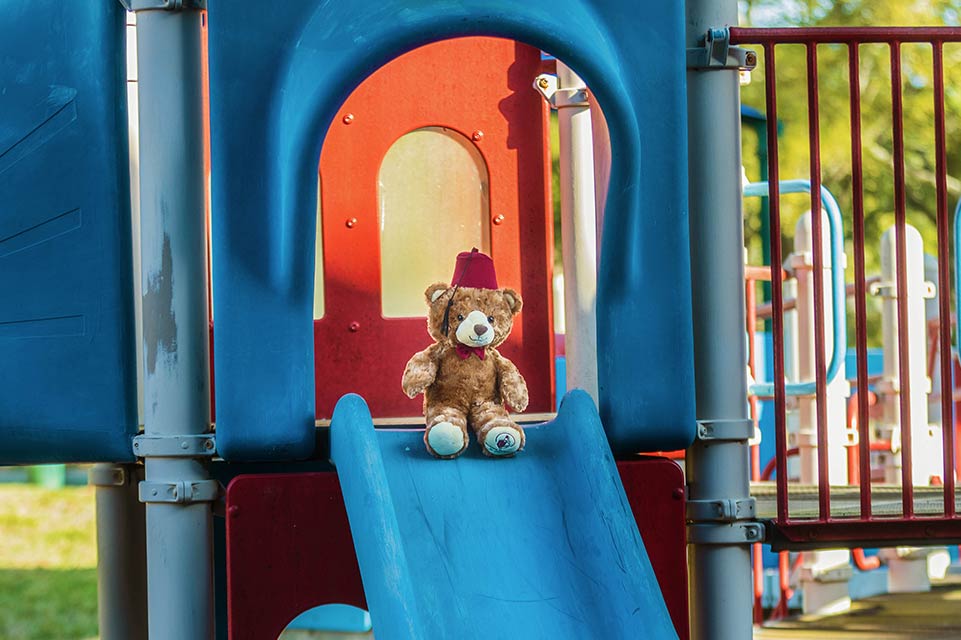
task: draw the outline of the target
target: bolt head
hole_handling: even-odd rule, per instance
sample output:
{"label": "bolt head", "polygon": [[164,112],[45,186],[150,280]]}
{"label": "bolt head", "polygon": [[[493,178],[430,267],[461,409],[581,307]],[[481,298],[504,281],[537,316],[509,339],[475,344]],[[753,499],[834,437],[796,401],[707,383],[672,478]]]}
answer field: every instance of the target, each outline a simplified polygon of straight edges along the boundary
{"label": "bolt head", "polygon": [[348,113],[343,116],[342,120],[343,124],[348,125],[352,123],[354,119],[354,115],[350,113]]}
{"label": "bolt head", "polygon": [[538,86],[542,89],[546,89],[548,88],[550,83],[546,77],[542,77],[538,79]]}
{"label": "bolt head", "polygon": [[357,218],[353,217],[351,218],[350,218],[345,221],[345,225],[346,227],[351,229],[355,227],[356,226],[358,222]]}
{"label": "bolt head", "polygon": [[349,325],[349,331],[354,332],[358,332],[361,326],[359,322],[357,321],[352,321]]}
{"label": "bolt head", "polygon": [[756,65],[757,61],[757,56],[755,52],[749,51],[746,55],[746,61],[747,65],[752,66]]}
{"label": "bolt head", "polygon": [[471,135],[471,139],[476,142],[482,140],[484,136],[483,132],[479,130],[475,130]]}
{"label": "bolt head", "polygon": [[505,221],[505,217],[503,214],[499,214],[493,219],[493,223],[496,225],[500,225]]}
{"label": "bolt head", "polygon": [[180,446],[182,450],[184,450],[188,449],[189,445],[188,442],[184,441],[182,441]]}

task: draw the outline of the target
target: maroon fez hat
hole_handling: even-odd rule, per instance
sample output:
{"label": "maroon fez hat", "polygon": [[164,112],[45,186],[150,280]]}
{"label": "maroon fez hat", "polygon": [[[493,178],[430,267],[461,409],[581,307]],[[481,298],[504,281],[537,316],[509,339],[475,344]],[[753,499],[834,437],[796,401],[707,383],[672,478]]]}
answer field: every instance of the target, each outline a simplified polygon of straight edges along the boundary
{"label": "maroon fez hat", "polygon": [[498,289],[493,260],[474,247],[471,252],[462,252],[457,256],[455,268],[451,283],[452,286],[488,289]]}

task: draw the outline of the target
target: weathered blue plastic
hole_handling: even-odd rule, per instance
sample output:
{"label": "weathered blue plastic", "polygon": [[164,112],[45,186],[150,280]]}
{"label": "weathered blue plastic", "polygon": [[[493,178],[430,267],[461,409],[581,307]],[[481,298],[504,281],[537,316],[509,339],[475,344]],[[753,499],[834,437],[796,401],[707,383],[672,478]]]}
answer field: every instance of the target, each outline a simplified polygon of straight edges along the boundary
{"label": "weathered blue plastic", "polygon": [[33,462],[122,461],[133,459],[129,440],[137,428],[137,413],[126,99],[124,10],[117,1],[82,2],[0,0],[0,464]]}
{"label": "weathered blue plastic", "polygon": [[602,104],[613,141],[612,165],[599,279],[598,319],[601,414],[615,452],[684,448],[694,436],[694,389],[686,180],[685,77],[683,2],[611,0],[599,4],[581,0],[462,0],[458,2],[411,2],[407,0],[286,0],[280,8],[268,3],[208,0],[209,24],[216,378],[218,449],[228,459],[287,458],[309,455],[314,441],[312,297],[318,163],[325,131],[344,99],[369,73],[401,53],[431,41],[465,35],[494,35],[521,40],[561,57],[583,77]]}
{"label": "weathered blue plastic", "polygon": [[527,449],[511,459],[491,459],[480,454],[475,443],[458,460],[434,460],[424,448],[422,432],[375,430],[365,402],[357,395],[346,396],[337,404],[331,426],[332,458],[337,467],[373,627],[378,640],[540,638],[579,640],[585,638],[677,638],[629,505],[595,407],[586,392],[573,391],[563,401],[555,421],[527,430]]}

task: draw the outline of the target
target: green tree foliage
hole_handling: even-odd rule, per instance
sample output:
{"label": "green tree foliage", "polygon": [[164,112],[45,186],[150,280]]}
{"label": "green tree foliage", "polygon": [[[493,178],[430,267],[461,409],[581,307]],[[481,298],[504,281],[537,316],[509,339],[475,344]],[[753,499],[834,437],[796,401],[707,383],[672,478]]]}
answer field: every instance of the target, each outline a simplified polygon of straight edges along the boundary
{"label": "green tree foliage", "polygon": [[[864,45],[859,48],[866,257],[867,275],[880,273],[880,235],[894,223],[895,202],[890,48],[886,45]],[[901,84],[904,113],[905,193],[907,220],[921,231],[926,253],[937,255],[933,74],[932,46],[925,44],[903,44],[901,55]],[[959,24],[961,0],[741,0],[742,25],[751,26],[938,26]],[[819,95],[821,181],[837,198],[843,212],[849,282],[853,280],[851,128],[847,46],[822,44],[817,48]],[[776,50],[779,139],[779,167],[781,179],[810,178],[808,101],[806,57],[804,45],[779,45]],[[961,137],[961,45],[945,44],[944,49],[949,217],[961,195]],[[791,251],[796,219],[811,206],[807,196],[783,196],[781,221],[785,256]],[[751,264],[761,264],[760,207],[756,200],[746,204],[746,238]],[[742,88],[742,103],[765,113],[764,56],[759,54],[759,68],[754,72],[751,84]],[[758,180],[761,174],[756,152],[758,141],[752,132],[744,130],[744,163],[749,180]],[[873,312],[869,325],[872,341],[877,344],[878,320]]]}

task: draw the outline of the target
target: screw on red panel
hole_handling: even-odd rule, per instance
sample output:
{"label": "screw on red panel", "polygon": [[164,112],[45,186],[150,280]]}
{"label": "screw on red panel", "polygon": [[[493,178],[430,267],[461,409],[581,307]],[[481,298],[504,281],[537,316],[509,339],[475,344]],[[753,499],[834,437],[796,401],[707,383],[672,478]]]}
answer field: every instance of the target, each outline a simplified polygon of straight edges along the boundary
{"label": "screw on red panel", "polygon": [[484,134],[483,132],[479,130],[475,130],[471,135],[471,139],[476,142],[480,141],[483,138]]}
{"label": "screw on red panel", "polygon": [[353,217],[346,220],[345,224],[347,228],[353,228],[357,225],[358,221],[357,218]]}
{"label": "screw on red panel", "polygon": [[237,517],[239,514],[239,506],[235,505],[231,505],[228,509],[229,514],[233,517]]}
{"label": "screw on red panel", "polygon": [[679,487],[674,489],[672,495],[673,499],[677,500],[681,500],[684,498],[685,492],[683,488]]}
{"label": "screw on red panel", "polygon": [[360,328],[360,323],[356,321],[352,321],[349,325],[349,330],[352,332],[358,332]]}
{"label": "screw on red panel", "polygon": [[494,225],[499,225],[503,223],[506,217],[502,214],[498,214],[493,220]]}
{"label": "screw on red panel", "polygon": [[342,117],[342,122],[346,125],[347,125],[351,124],[354,119],[354,115],[350,113],[347,114]]}

